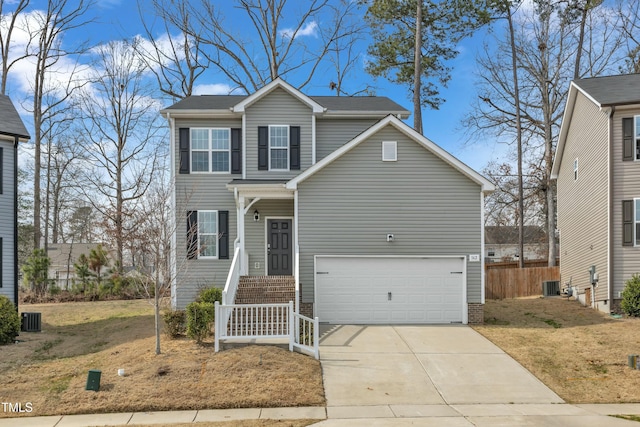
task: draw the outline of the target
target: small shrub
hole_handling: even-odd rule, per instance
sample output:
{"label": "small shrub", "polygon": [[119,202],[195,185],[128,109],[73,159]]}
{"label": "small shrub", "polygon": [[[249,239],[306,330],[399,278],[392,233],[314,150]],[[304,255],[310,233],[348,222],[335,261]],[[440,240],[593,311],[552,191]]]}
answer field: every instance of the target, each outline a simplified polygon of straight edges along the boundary
{"label": "small shrub", "polygon": [[14,342],[20,331],[20,317],[13,303],[5,296],[0,296],[0,345],[9,344]]}
{"label": "small shrub", "polygon": [[640,275],[634,274],[631,279],[627,280],[625,284],[625,288],[622,293],[621,307],[624,313],[630,316],[636,317],[640,317]]}
{"label": "small shrub", "polygon": [[213,304],[217,301],[217,302],[222,303],[222,291],[220,288],[212,287],[210,288],[202,289],[199,293],[197,301],[202,302]]}
{"label": "small shrub", "polygon": [[174,339],[180,337],[186,333],[186,312],[183,310],[167,311],[163,316],[165,324],[165,331],[170,338]]}
{"label": "small shrub", "polygon": [[199,343],[210,334],[211,328],[214,321],[215,308],[213,304],[206,302],[192,302],[186,307],[187,326],[186,331],[188,337],[194,339]]}

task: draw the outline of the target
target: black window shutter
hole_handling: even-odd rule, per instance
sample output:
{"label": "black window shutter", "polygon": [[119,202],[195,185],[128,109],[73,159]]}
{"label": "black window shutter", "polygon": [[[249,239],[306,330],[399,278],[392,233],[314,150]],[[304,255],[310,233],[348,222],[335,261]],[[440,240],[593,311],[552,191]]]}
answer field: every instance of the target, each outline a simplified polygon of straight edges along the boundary
{"label": "black window shutter", "polygon": [[190,170],[190,128],[179,128],[179,174],[189,174]]}
{"label": "black window shutter", "polygon": [[634,153],[633,128],[633,118],[622,118],[623,144],[623,161],[630,161],[634,160]]}
{"label": "black window shutter", "polygon": [[300,126],[290,126],[290,170],[300,170]]}
{"label": "black window shutter", "polygon": [[622,200],[623,208],[623,246],[634,246],[633,237],[633,200]]}
{"label": "black window shutter", "polygon": [[242,133],[240,128],[231,128],[231,174],[242,174]]}
{"label": "black window shutter", "polygon": [[197,221],[198,215],[197,211],[187,211],[187,259],[196,259],[198,254],[198,249],[197,245],[198,239],[198,228]]}
{"label": "black window shutter", "polygon": [[258,126],[258,170],[268,170],[268,138],[268,127],[264,126]]}
{"label": "black window shutter", "polygon": [[218,231],[219,235],[218,244],[218,259],[229,259],[229,240],[228,225],[229,211],[218,211]]}

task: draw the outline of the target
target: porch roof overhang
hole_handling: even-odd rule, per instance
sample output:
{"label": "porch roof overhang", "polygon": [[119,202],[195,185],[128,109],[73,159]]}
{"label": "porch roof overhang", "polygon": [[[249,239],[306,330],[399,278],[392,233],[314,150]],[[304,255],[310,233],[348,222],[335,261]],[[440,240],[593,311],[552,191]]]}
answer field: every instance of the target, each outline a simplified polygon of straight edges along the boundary
{"label": "porch roof overhang", "polygon": [[268,180],[246,179],[234,179],[226,185],[228,190],[238,194],[238,196],[248,198],[279,199],[293,199],[295,190],[289,189],[285,186],[288,180]]}

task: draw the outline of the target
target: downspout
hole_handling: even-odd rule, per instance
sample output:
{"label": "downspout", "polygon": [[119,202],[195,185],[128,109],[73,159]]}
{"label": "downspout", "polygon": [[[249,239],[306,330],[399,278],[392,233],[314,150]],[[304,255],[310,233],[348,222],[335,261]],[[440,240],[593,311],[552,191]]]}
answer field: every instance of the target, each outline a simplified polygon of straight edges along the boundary
{"label": "downspout", "polygon": [[607,256],[608,262],[607,281],[609,301],[609,312],[611,313],[614,297],[614,290],[612,285],[613,275],[613,258],[611,248],[611,243],[612,229],[613,225],[611,220],[613,216],[612,214],[613,204],[611,199],[613,182],[612,170],[613,172],[611,151],[613,147],[612,143],[613,139],[613,116],[615,112],[615,106],[612,106],[609,115],[609,141],[607,153],[608,157],[608,175],[609,179],[607,191],[608,191],[607,199],[609,202],[608,217]]}
{"label": "downspout", "polygon": [[481,304],[485,304],[485,249],[485,242],[484,223],[485,219],[484,206],[484,194],[482,189],[480,193],[481,205],[481,222],[480,226],[481,228],[480,232],[481,236],[481,249],[480,260],[481,264],[480,268],[481,272]]}
{"label": "downspout", "polygon": [[13,241],[14,271],[14,300],[16,311],[18,311],[19,307],[18,263],[18,149],[19,137],[15,136],[14,139],[14,191],[14,237]]}

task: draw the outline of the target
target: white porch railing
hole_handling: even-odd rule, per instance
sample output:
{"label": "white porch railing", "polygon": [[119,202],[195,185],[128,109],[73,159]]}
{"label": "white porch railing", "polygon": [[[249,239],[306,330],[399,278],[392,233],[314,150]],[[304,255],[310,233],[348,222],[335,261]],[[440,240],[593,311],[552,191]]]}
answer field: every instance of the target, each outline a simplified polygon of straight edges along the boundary
{"label": "white porch railing", "polygon": [[234,255],[227,279],[225,285],[222,295],[222,304],[225,305],[232,304],[235,302],[235,298],[240,278],[240,265],[241,267],[240,258],[240,248],[236,247],[234,251]]}
{"label": "white porch railing", "polygon": [[319,358],[318,318],[312,319],[295,313],[293,301],[286,304],[232,304],[222,305],[215,302],[215,325],[214,329],[215,337],[214,343],[216,352],[219,351],[220,342],[231,339],[241,342],[245,342],[258,339],[287,339],[290,352],[295,348]]}

